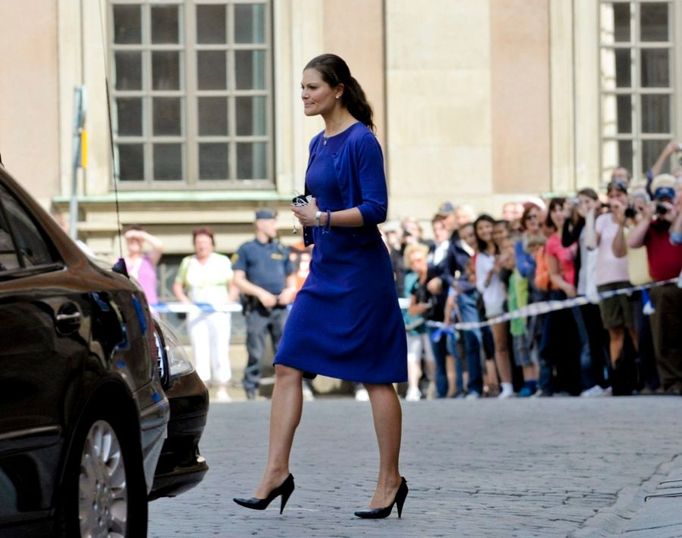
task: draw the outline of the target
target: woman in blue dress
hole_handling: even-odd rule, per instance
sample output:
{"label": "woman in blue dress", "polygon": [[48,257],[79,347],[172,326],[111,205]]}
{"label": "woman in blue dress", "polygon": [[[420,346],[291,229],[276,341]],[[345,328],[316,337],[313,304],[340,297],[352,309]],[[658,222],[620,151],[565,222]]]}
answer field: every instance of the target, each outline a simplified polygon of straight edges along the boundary
{"label": "woman in blue dress", "polygon": [[387,518],[395,503],[400,517],[408,486],[399,471],[402,414],[400,404],[392,383],[407,381],[406,338],[388,251],[376,226],[385,220],[387,211],[387,193],[382,152],[373,132],[372,111],[359,84],[352,76],[344,60],[333,54],[325,54],[312,59],[303,70],[301,93],[305,116],[322,115],[326,128],[312,139],[306,176],[306,194],[310,195],[307,205],[291,207],[294,215],[303,226],[306,243],[315,243],[310,272],[292,307],[275,358],[275,384],[272,395],[268,460],[263,477],[252,499],[233,499],[246,508],[263,509],[276,497],[281,496],[281,511],[294,488],[293,476],[289,472],[290,451],[302,411],[301,379],[319,374],[363,383],[369,394],[380,455],[380,466],[376,488],[368,509],[354,512],[360,518]]}

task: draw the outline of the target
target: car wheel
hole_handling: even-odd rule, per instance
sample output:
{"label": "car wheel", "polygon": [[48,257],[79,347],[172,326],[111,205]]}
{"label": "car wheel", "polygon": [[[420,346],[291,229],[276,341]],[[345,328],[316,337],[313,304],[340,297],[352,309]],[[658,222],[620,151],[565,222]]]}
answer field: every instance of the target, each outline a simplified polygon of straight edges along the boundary
{"label": "car wheel", "polygon": [[76,436],[64,480],[62,527],[66,536],[97,537],[101,536],[128,537],[146,535],[147,523],[147,494],[142,467],[139,443],[122,420],[110,413],[98,411],[84,420]]}

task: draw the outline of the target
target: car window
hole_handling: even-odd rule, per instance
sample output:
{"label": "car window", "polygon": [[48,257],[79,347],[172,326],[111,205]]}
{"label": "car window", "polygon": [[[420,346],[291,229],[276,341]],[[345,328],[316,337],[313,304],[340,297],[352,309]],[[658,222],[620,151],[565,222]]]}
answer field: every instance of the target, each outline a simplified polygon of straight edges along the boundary
{"label": "car window", "polygon": [[19,261],[17,255],[6,220],[5,219],[3,212],[0,211],[0,271],[6,271],[16,269],[20,267]]}
{"label": "car window", "polygon": [[[3,221],[0,226],[4,230],[5,234],[0,233],[0,245],[8,244],[12,250],[7,253],[9,266],[5,266],[7,271],[22,266],[27,268],[52,264],[58,261],[52,252],[50,247],[31,217],[15,198],[4,186],[0,186],[0,201],[2,205]],[[0,252],[4,252],[4,246],[0,246]],[[12,242],[12,231],[16,242]],[[6,234],[6,240],[1,238]]]}

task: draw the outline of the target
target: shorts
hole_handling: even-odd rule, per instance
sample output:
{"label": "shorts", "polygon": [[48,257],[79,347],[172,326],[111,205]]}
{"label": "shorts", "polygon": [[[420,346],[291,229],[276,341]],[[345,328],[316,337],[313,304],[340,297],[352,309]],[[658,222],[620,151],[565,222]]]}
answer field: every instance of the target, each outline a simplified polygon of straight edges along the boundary
{"label": "shorts", "polygon": [[[630,328],[634,328],[633,303],[633,295],[623,294],[601,299],[599,305],[602,321],[606,329],[611,329],[624,326]],[[615,282],[596,287],[599,293],[626,288],[632,285],[628,282]]]}
{"label": "shorts", "polygon": [[520,367],[529,366],[537,363],[537,360],[535,350],[531,344],[532,337],[527,333],[525,334],[512,336],[513,346],[514,363]]}
{"label": "shorts", "polygon": [[408,363],[420,362],[423,353],[425,361],[435,362],[435,360],[428,332],[414,335],[407,335],[407,359]]}

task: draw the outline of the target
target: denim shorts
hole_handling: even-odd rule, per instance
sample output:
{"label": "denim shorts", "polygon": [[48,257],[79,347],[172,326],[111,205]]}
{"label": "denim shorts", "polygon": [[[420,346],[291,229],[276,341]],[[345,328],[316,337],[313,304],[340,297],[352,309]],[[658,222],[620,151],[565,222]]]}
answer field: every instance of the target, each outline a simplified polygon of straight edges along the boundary
{"label": "denim shorts", "polygon": [[529,366],[535,363],[534,354],[531,349],[529,334],[525,333],[521,335],[516,335],[512,336],[514,360],[515,364],[520,367]]}

